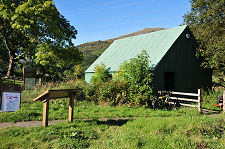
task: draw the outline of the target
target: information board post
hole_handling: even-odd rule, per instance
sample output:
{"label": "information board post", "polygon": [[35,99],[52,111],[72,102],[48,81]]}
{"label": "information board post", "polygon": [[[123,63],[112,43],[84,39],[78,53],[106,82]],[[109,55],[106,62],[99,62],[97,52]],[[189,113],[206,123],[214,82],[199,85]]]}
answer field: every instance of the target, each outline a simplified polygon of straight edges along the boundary
{"label": "information board post", "polygon": [[43,103],[43,126],[46,127],[48,126],[48,122],[49,110],[49,100],[47,100],[47,101]]}

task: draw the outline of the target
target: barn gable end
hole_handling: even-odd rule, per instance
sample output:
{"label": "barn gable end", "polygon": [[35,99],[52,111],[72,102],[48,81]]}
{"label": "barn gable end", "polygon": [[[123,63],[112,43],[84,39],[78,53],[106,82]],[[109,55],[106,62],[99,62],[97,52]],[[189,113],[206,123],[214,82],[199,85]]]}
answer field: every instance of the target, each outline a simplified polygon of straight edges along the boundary
{"label": "barn gable end", "polygon": [[181,33],[181,34],[161,60],[155,69],[154,82],[154,89],[155,91],[160,90],[169,90],[187,92],[197,92],[197,89],[202,88],[211,88],[212,84],[212,72],[210,69],[206,69],[202,67],[200,67],[201,63],[200,59],[196,58],[196,51],[195,46],[196,42],[193,35],[188,27]]}

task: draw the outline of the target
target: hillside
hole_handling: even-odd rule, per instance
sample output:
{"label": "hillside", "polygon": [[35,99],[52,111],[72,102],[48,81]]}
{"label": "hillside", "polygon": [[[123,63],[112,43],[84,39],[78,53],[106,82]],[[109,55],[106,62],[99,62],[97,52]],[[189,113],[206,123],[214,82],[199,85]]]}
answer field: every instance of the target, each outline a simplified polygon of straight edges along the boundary
{"label": "hillside", "polygon": [[135,32],[125,35],[120,36],[116,38],[110,39],[104,41],[100,41],[88,42],[77,46],[78,50],[84,53],[84,60],[82,64],[81,65],[82,71],[84,71],[100,56],[105,50],[106,49],[111,45],[114,40],[120,39],[128,37],[135,36],[152,32],[162,30],[165,28],[145,28],[145,29]]}
{"label": "hillside", "polygon": [[162,30],[165,28],[145,28],[145,29],[135,32],[125,35],[117,37],[117,38],[107,40],[107,41],[112,42],[115,40],[124,38],[128,37],[135,36],[148,33],[156,31]]}

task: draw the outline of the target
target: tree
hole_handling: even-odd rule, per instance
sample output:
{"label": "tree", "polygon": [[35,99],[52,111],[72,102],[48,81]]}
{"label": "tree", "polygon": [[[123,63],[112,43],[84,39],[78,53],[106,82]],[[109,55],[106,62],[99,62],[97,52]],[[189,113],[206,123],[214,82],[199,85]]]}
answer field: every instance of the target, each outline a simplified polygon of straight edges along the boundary
{"label": "tree", "polygon": [[65,75],[67,72],[73,70],[73,67],[81,61],[82,61],[83,56],[81,52],[80,52],[74,47],[68,46],[62,47],[49,43],[43,43],[39,45],[38,50],[35,55],[35,57],[36,67],[44,74],[49,74],[49,79],[55,80],[59,80],[62,79],[68,75]]}
{"label": "tree", "polygon": [[197,54],[202,56],[204,57],[206,61],[202,62],[204,66],[221,72],[225,72],[225,45],[224,47],[225,39],[225,0],[190,0],[191,6],[191,11],[184,15],[184,22],[187,23],[192,31],[196,38],[198,43],[197,50]]}
{"label": "tree", "polygon": [[[14,71],[15,61],[20,59],[21,57],[29,59],[35,59],[37,64],[46,68],[47,64],[55,64],[56,67],[61,67],[66,65],[66,62],[64,60],[71,62],[76,62],[81,60],[79,51],[73,47],[72,39],[76,39],[77,30],[59,13],[52,0],[0,0],[0,37],[3,43],[0,46],[0,50],[5,49],[8,51],[9,59],[9,64],[8,69],[7,76],[10,76]],[[65,57],[65,55],[68,56],[70,57]]]}

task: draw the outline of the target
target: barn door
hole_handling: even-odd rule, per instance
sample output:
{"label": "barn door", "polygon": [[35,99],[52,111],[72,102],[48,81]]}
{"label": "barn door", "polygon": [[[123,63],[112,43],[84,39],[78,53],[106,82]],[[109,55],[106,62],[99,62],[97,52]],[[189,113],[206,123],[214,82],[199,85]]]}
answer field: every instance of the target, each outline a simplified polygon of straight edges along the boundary
{"label": "barn door", "polygon": [[175,89],[175,72],[165,72],[165,90],[168,91],[174,91]]}

